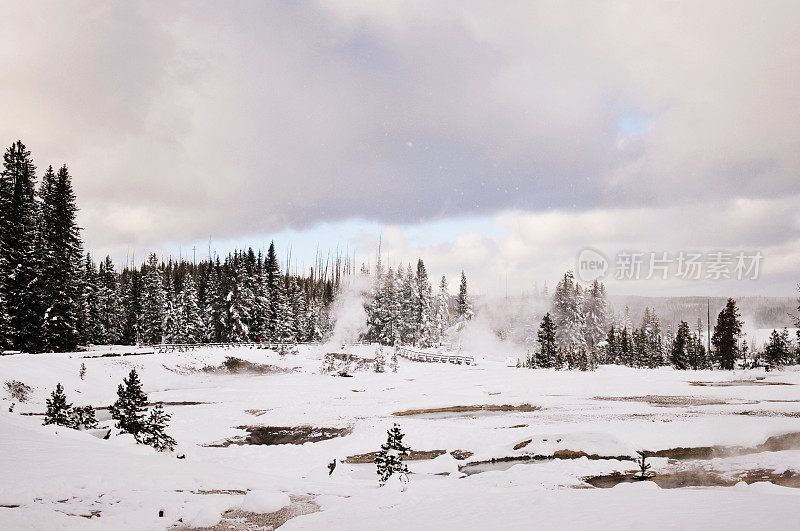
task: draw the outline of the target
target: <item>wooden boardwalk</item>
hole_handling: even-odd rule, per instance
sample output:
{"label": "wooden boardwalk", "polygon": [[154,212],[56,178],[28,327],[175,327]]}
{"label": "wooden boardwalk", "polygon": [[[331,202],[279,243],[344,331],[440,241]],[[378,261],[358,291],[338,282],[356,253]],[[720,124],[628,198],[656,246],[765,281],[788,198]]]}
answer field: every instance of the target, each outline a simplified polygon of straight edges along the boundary
{"label": "wooden boardwalk", "polygon": [[474,357],[470,356],[443,354],[405,347],[398,347],[397,354],[401,357],[414,361],[437,363],[450,363],[462,365],[475,365]]}

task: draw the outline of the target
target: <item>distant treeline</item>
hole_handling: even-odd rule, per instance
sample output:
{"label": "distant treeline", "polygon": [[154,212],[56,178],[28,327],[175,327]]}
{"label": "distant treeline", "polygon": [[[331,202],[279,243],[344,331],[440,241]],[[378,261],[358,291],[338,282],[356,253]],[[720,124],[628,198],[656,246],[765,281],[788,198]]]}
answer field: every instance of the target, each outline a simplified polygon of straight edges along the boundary
{"label": "distant treeline", "polygon": [[343,275],[354,271],[351,264],[337,257],[330,265],[319,259],[308,274],[290,274],[281,270],[272,243],[265,257],[250,250],[230,253],[222,262],[218,257],[195,264],[184,261],[160,262],[154,254],[141,267],[126,267],[119,273],[109,256],[97,267],[91,255],[84,254],[80,230],[76,223],[77,206],[71,177],[65,164],[56,173],[50,165],[37,185],[36,170],[30,152],[20,140],[5,150],[0,183],[0,349],[13,349],[28,352],[69,351],[86,344],[130,344],[170,342],[216,342],[270,340],[288,343],[318,339],[329,330],[328,307],[337,292]]}

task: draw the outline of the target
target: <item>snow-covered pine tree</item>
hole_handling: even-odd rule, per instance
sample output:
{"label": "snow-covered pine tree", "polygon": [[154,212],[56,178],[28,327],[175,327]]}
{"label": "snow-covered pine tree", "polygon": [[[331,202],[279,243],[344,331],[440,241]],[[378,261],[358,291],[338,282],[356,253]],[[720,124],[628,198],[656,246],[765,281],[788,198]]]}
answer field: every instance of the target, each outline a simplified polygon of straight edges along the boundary
{"label": "snow-covered pine tree", "polygon": [[67,402],[63,387],[59,382],[54,390],[51,394],[51,398],[46,400],[47,408],[44,419],[44,425],[56,424],[62,426],[70,426],[70,413],[72,405]]}
{"label": "snow-covered pine tree", "polygon": [[418,258],[416,274],[417,292],[416,324],[418,337],[418,344],[423,347],[430,347],[436,342],[435,329],[433,321],[433,298],[432,289],[423,260]]}
{"label": "snow-covered pine tree", "polygon": [[382,445],[374,460],[377,467],[377,473],[379,477],[379,485],[384,485],[391,476],[396,473],[401,474],[408,474],[407,466],[402,462],[402,457],[408,455],[410,448],[404,445],[402,441],[404,436],[396,422],[391,429],[387,431],[387,442]]}
{"label": "snow-covered pine tree", "polygon": [[450,324],[450,297],[446,277],[442,275],[435,303],[435,322],[434,324],[436,341],[438,345],[443,341],[446,331]]}
{"label": "snow-covered pine tree", "polygon": [[39,352],[43,347],[41,328],[45,309],[42,304],[42,293],[37,284],[41,257],[36,256],[35,246],[38,238],[38,208],[35,199],[35,170],[30,151],[18,140],[4,152],[3,170],[0,174],[0,268],[0,292],[5,303],[12,347],[27,352]]}
{"label": "snow-covered pine tree", "polygon": [[603,351],[604,358],[603,363],[608,364],[619,364],[620,350],[619,337],[615,325],[612,324],[606,337],[606,342]]}
{"label": "snow-covered pine tree", "polygon": [[219,342],[225,340],[226,303],[227,289],[225,280],[222,273],[222,267],[217,256],[214,263],[209,265],[210,269],[208,283],[206,290],[206,309],[205,314],[206,318],[205,325],[206,335],[205,339],[209,342]]}
{"label": "snow-covered pine tree", "polygon": [[123,383],[119,385],[117,393],[118,397],[115,403],[108,407],[112,417],[116,422],[116,427],[120,429],[122,433],[130,433],[136,436],[143,430],[145,423],[145,417],[147,401],[147,396],[142,390],[142,384],[135,369],[131,369],[128,377],[123,379]]}
{"label": "snow-covered pine tree", "polygon": [[265,265],[265,272],[269,309],[267,323],[267,332],[270,340],[280,340],[279,335],[284,332],[279,330],[282,308],[285,303],[283,297],[285,288],[282,285],[282,276],[280,270],[274,245],[272,241],[269,246]]}
{"label": "snow-covered pine tree", "polygon": [[177,305],[177,297],[174,279],[172,259],[170,260],[164,271],[164,309],[163,313],[164,319],[162,327],[162,341],[165,343],[183,343],[180,330],[183,326],[182,317],[179,312]]}
{"label": "snow-covered pine tree", "polygon": [[383,351],[383,347],[380,347],[375,350],[374,365],[374,371],[377,373],[381,373],[385,372],[385,368],[386,364],[385,357]]}
{"label": "snow-covered pine tree", "polygon": [[654,310],[647,309],[646,307],[642,325],[642,335],[644,343],[645,357],[642,365],[651,368],[655,368],[664,364],[663,341],[661,325],[660,320]]}
{"label": "snow-covered pine tree", "polygon": [[689,350],[691,346],[691,332],[688,325],[685,321],[681,321],[671,347],[669,358],[670,363],[674,369],[682,370],[690,368],[690,354]]}
{"label": "snow-covered pine tree", "polygon": [[419,292],[417,288],[417,283],[414,272],[409,264],[402,279],[402,286],[400,294],[401,304],[401,336],[403,344],[418,345],[420,338],[420,330],[417,323],[417,317],[419,310]]}
{"label": "snow-covered pine tree", "polygon": [[398,280],[392,268],[390,267],[384,278],[384,285],[380,297],[380,311],[379,315],[380,321],[380,334],[377,340],[383,345],[393,346],[401,340],[403,331],[402,322],[402,308],[399,295],[400,295]]}
{"label": "snow-covered pine tree", "polygon": [[144,269],[142,305],[141,328],[140,332],[142,341],[146,344],[157,344],[162,341],[166,299],[160,267],[156,255],[152,252]]}
{"label": "snow-covered pine tree", "polygon": [[88,343],[98,340],[97,305],[94,263],[89,255],[83,258],[82,244],[76,220],[77,207],[70,176],[66,166],[62,166],[51,184],[43,187],[40,226],[41,255],[45,257],[40,268],[39,287],[42,297],[41,303],[45,310],[42,333],[42,340],[48,350],[61,351],[73,351],[79,342]]}
{"label": "snow-covered pine tree", "polygon": [[289,277],[281,277],[278,284],[278,288],[274,295],[277,306],[277,317],[275,333],[276,335],[275,339],[279,342],[279,350],[281,354],[292,353],[297,352],[294,346],[296,343],[296,332],[294,327],[295,321],[293,313],[293,307],[288,290]]}
{"label": "snow-covered pine tree", "polygon": [[140,442],[150,446],[161,452],[174,450],[176,443],[175,439],[166,433],[166,428],[172,416],[164,411],[162,402],[158,402],[150,411],[139,437]]}
{"label": "snow-covered pine tree", "polygon": [[472,318],[473,314],[473,310],[472,303],[468,294],[468,290],[467,279],[464,271],[462,270],[458,297],[456,305],[459,320],[468,320]]}
{"label": "snow-covered pine tree", "polygon": [[558,349],[556,341],[556,326],[549,313],[545,313],[540,325],[537,336],[539,347],[535,355],[535,363],[536,367],[545,368],[550,368],[556,366],[556,360],[558,353]]}
{"label": "snow-covered pine tree", "polygon": [[383,270],[383,266],[380,254],[378,254],[372,285],[368,300],[365,304],[365,309],[367,316],[367,328],[366,337],[369,342],[383,342],[382,338],[385,336],[384,328],[386,321],[386,309],[384,303],[384,297],[385,289],[384,284],[385,280]]}
{"label": "snow-covered pine tree", "polygon": [[198,343],[202,340],[203,334],[203,317],[201,313],[198,298],[197,288],[193,274],[188,273],[184,279],[183,284],[183,289],[177,294],[177,307],[182,325],[179,331],[182,342],[191,343]]}
{"label": "snow-covered pine tree", "polygon": [[72,408],[69,421],[69,426],[76,430],[95,429],[99,425],[95,415],[95,409],[90,405],[80,406]]}
{"label": "snow-covered pine tree", "polygon": [[123,333],[123,313],[121,293],[117,274],[114,265],[110,256],[106,256],[105,260],[101,262],[97,280],[98,284],[98,300],[99,320],[103,344],[115,344],[121,341]]}
{"label": "snow-covered pine tree", "polygon": [[786,364],[791,363],[791,345],[788,334],[788,330],[784,328],[783,334],[774,329],[771,334],[768,342],[764,349],[764,361],[773,367],[778,367]]}
{"label": "snow-covered pine tree", "polygon": [[568,271],[557,285],[554,294],[551,314],[556,327],[556,336],[557,344],[564,349],[567,356],[567,363],[571,359],[570,355],[576,351],[587,346],[584,333],[585,325],[583,310],[583,294],[579,285],[575,282],[572,271]]}
{"label": "snow-covered pine tree", "polygon": [[596,279],[595,279],[591,287],[585,294],[583,302],[584,326],[585,341],[588,349],[593,352],[597,352],[599,344],[605,339],[607,332],[607,323],[608,319],[605,286]]}
{"label": "snow-covered pine tree", "polygon": [[233,270],[233,278],[226,299],[226,337],[229,342],[246,342],[250,340],[250,334],[249,323],[251,319],[252,310],[255,305],[255,296],[251,289],[243,257],[235,257],[231,266]]}

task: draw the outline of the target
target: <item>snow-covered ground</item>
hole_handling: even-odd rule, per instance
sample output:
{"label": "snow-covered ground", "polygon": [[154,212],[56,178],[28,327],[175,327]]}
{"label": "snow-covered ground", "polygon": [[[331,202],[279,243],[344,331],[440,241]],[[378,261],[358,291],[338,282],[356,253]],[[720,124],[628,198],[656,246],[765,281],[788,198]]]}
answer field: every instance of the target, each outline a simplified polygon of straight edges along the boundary
{"label": "snow-covered ground", "polygon": [[[86,358],[87,353],[0,356],[0,385],[15,379],[34,388],[31,399],[8,412],[12,401],[3,387],[0,396],[0,529],[51,529],[74,528],[141,529],[215,525],[229,508],[241,513],[273,513],[292,500],[307,499],[320,510],[288,520],[286,528],[611,528],[640,527],[705,529],[756,526],[797,529],[796,508],[800,490],[764,482],[723,486],[662,489],[652,482],[624,483],[612,488],[592,488],[584,478],[634,470],[636,464],[626,459],[552,459],[518,464],[466,475],[458,470],[464,463],[527,455],[550,456],[566,450],[604,457],[635,457],[637,449],[655,451],[679,447],[734,446],[756,449],[751,453],[699,461],[650,460],[657,475],[695,466],[734,479],[754,469],[792,476],[800,473],[800,448],[771,451],[756,448],[770,437],[800,432],[800,372],[639,370],[605,366],[592,373],[517,369],[498,361],[478,358],[478,366],[417,363],[401,359],[398,373],[355,372],[351,378],[319,374],[326,346],[302,346],[298,355],[281,356],[271,351],[206,349],[183,353]],[[117,386],[135,366],[151,402],[163,401],[172,418],[169,431],[180,443],[176,454],[160,454],[121,435],[104,440],[89,433],[41,425],[43,411],[46,397],[60,381],[73,405],[107,406],[115,400]],[[331,476],[327,463],[378,450],[393,422],[399,423],[412,450],[460,450],[474,454],[460,462],[447,453],[431,460],[409,461],[410,481],[404,491],[394,480],[379,489],[374,465],[339,463]],[[248,435],[240,426],[349,428],[350,434],[317,442],[274,445],[221,445],[228,439]],[[268,374],[207,372],[202,367],[220,365],[228,356],[274,367]],[[443,412],[397,416],[392,413],[415,409],[520,404],[539,406],[508,411]],[[356,346],[353,352],[371,358],[373,347]],[[100,423],[109,425],[107,410],[98,410]],[[85,381],[79,378],[81,362],[87,366]]]}

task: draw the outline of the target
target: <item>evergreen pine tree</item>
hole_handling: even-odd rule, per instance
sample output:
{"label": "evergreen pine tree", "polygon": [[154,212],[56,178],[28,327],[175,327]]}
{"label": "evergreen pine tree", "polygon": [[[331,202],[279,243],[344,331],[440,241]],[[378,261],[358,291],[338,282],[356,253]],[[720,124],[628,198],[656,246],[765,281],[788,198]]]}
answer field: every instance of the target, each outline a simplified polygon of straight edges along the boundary
{"label": "evergreen pine tree", "polygon": [[449,310],[450,298],[446,277],[442,276],[439,286],[439,290],[436,297],[435,306],[435,321],[434,325],[436,342],[441,343],[444,338],[446,330],[450,323],[450,308]]}
{"label": "evergreen pine tree", "polygon": [[145,269],[143,281],[141,328],[141,341],[147,344],[157,344],[162,341],[166,302],[165,292],[157,258],[155,254],[151,252]]}
{"label": "evergreen pine tree", "polygon": [[418,342],[421,346],[426,347],[432,346],[435,342],[435,330],[433,320],[433,297],[432,290],[424,263],[421,258],[418,260],[416,273],[417,293],[416,324],[418,332]]}
{"label": "evergreen pine tree", "polygon": [[283,330],[279,329],[281,316],[282,306],[285,304],[283,298],[282,277],[279,266],[273,241],[269,247],[265,264],[265,270],[267,293],[269,308],[267,319],[267,331],[271,340],[279,340],[279,335],[283,334]]}
{"label": "evergreen pine tree", "polygon": [[[41,305],[46,309],[43,318],[42,340],[47,349],[58,351],[73,351],[81,338],[87,343],[95,339],[94,321],[92,313],[96,308],[96,298],[87,290],[93,287],[93,278],[87,278],[81,283],[81,268],[92,265],[90,258],[84,263],[79,229],[76,222],[77,207],[70,176],[66,166],[62,166],[51,184],[43,186],[40,227],[43,256],[40,278]],[[45,181],[51,178],[52,172],[51,168],[46,175]],[[79,329],[79,322],[83,324],[83,334]],[[82,287],[88,288],[83,292]]]}
{"label": "evergreen pine tree", "polygon": [[54,424],[62,426],[70,426],[70,413],[72,405],[67,403],[65,394],[62,385],[58,382],[56,389],[51,394],[51,398],[46,400],[47,408],[44,419],[44,425]]}
{"label": "evergreen pine tree", "polygon": [[120,429],[122,433],[130,433],[136,436],[143,430],[145,423],[145,417],[147,401],[147,397],[142,390],[142,385],[137,374],[135,369],[132,369],[127,378],[123,379],[123,383],[118,386],[118,400],[108,408],[112,417],[116,422],[116,427]]}
{"label": "evergreen pine tree", "polygon": [[556,327],[549,313],[546,313],[541,322],[537,336],[537,340],[539,344],[539,348],[535,355],[535,366],[543,368],[553,368],[556,364],[556,359],[558,354],[558,350],[556,342]]}
{"label": "evergreen pine tree", "polygon": [[468,295],[468,289],[466,275],[462,269],[458,298],[457,299],[457,311],[459,319],[464,320],[468,320],[472,318],[473,312],[472,304]]}
{"label": "evergreen pine tree", "polygon": [[379,485],[384,485],[391,476],[396,473],[403,474],[409,473],[407,467],[402,461],[402,457],[407,456],[410,449],[401,442],[404,436],[396,422],[391,429],[387,431],[387,442],[382,445],[374,460],[379,478]]}
{"label": "evergreen pine tree", "polygon": [[35,248],[39,233],[38,220],[38,210],[34,195],[35,182],[35,170],[30,153],[19,139],[4,154],[3,170],[0,174],[0,295],[3,299],[8,316],[8,330],[12,347],[27,352],[39,352],[44,348],[41,330],[44,312],[41,290],[38,285],[40,262]]}
{"label": "evergreen pine tree", "polygon": [[566,352],[574,352],[587,346],[584,332],[585,328],[585,320],[583,310],[583,294],[579,285],[575,283],[572,271],[568,271],[557,285],[554,294],[551,314],[556,327],[556,339],[559,346],[564,348]]}
{"label": "evergreen pine tree", "polygon": [[685,321],[681,321],[678,330],[671,347],[670,354],[670,364],[676,369],[682,370],[690,368],[691,333],[688,325]]}
{"label": "evergreen pine tree", "polygon": [[69,426],[77,430],[92,429],[96,429],[98,425],[98,422],[95,415],[95,411],[93,407],[89,405],[80,407],[74,407],[71,411],[69,422]]}
{"label": "evergreen pine tree", "polygon": [[159,451],[172,451],[177,443],[174,439],[165,432],[171,416],[163,410],[163,405],[160,401],[151,409],[142,429],[140,437],[141,442],[151,446]]}
{"label": "evergreen pine tree", "polygon": [[123,310],[121,292],[117,275],[111,256],[107,256],[101,263],[97,280],[98,306],[100,327],[102,335],[102,344],[115,344],[121,341],[123,336]]}
{"label": "evergreen pine tree", "polygon": [[739,348],[739,339],[743,324],[740,319],[740,315],[734,299],[729,298],[724,309],[720,312],[712,337],[712,343],[715,349],[714,354],[715,359],[719,367],[726,370],[734,370],[735,361],[739,358],[740,351]]}
{"label": "evergreen pine tree", "polygon": [[790,362],[790,343],[788,339],[788,332],[785,328],[784,333],[780,333],[776,330],[773,330],[770,336],[769,341],[764,350],[764,357],[766,362],[772,366],[781,366]]}

